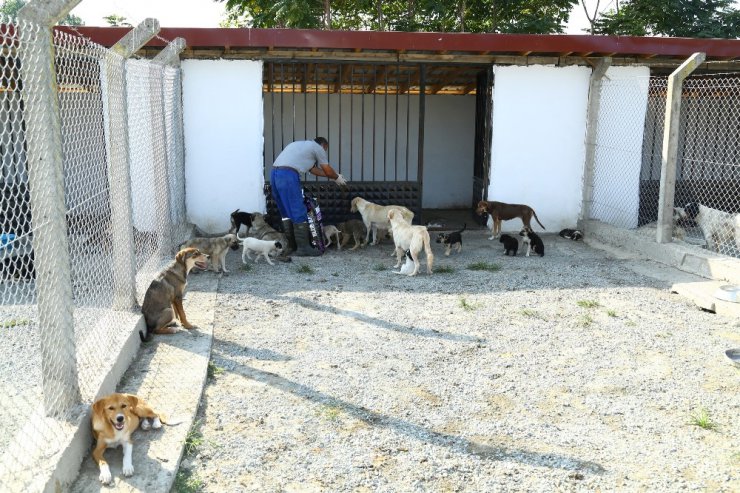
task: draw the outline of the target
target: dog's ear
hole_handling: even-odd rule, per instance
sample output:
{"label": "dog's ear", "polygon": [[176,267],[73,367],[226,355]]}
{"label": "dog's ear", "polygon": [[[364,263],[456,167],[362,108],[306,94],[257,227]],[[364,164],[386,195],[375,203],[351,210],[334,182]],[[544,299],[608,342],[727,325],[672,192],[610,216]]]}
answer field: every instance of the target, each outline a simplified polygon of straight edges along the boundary
{"label": "dog's ear", "polygon": [[191,249],[188,248],[180,250],[176,255],[175,258],[176,262],[180,263],[184,263],[187,253]]}
{"label": "dog's ear", "polygon": [[129,406],[132,413],[136,414],[136,411],[139,404],[140,399],[136,396],[132,394],[125,394],[125,400],[128,405]]}
{"label": "dog's ear", "polygon": [[275,247],[279,249],[282,249],[283,248],[281,242],[279,241],[275,241]]}
{"label": "dog's ear", "polygon": [[92,409],[93,415],[97,414],[101,416],[104,412],[105,407],[107,403],[108,399],[107,397],[103,398],[102,398],[97,401],[92,405]]}

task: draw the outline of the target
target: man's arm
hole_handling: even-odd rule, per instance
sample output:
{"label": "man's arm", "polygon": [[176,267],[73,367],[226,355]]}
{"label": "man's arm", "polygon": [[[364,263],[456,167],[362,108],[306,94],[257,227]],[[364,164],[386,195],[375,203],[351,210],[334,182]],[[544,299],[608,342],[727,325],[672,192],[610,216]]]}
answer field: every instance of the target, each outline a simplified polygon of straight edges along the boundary
{"label": "man's arm", "polygon": [[322,164],[324,165],[314,166],[308,171],[313,175],[321,177],[325,177],[333,180],[338,178],[338,175],[332,167],[328,164]]}

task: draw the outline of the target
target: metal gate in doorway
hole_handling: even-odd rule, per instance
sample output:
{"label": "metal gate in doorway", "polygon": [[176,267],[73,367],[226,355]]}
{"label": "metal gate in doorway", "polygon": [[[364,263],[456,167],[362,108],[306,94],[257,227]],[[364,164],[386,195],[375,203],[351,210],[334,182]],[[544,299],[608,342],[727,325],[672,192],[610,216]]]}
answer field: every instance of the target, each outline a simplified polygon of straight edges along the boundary
{"label": "metal gate in doorway", "polygon": [[[350,211],[350,202],[353,197],[360,196],[375,203],[403,205],[415,212],[415,222],[421,222],[422,191],[424,164],[424,134],[425,100],[427,94],[469,94],[477,91],[476,76],[481,68],[424,64],[380,63],[349,61],[333,61],[324,63],[292,60],[267,60],[264,65],[263,80],[265,135],[264,149],[266,193],[273,161],[285,146],[294,140],[311,140],[319,136],[328,138],[330,164],[350,182],[350,189],[345,191],[323,178],[306,175],[304,187],[318,197],[326,223],[337,223],[354,217]],[[280,222],[271,195],[267,193],[268,221]]]}

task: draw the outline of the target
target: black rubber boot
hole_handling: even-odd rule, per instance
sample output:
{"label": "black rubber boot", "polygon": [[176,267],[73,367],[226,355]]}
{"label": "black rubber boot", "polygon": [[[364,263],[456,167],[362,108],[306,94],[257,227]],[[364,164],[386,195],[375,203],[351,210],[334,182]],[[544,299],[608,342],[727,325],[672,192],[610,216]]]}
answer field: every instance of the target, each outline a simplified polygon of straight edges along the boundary
{"label": "black rubber boot", "polygon": [[293,224],[294,236],[297,249],[293,254],[295,256],[320,256],[321,252],[317,249],[313,247],[310,241],[310,232],[308,222],[298,223]]}
{"label": "black rubber boot", "polygon": [[294,229],[293,222],[289,219],[282,219],[282,227],[288,243],[287,248],[284,248],[283,255],[289,255],[295,251],[297,247],[295,238],[294,233]]}

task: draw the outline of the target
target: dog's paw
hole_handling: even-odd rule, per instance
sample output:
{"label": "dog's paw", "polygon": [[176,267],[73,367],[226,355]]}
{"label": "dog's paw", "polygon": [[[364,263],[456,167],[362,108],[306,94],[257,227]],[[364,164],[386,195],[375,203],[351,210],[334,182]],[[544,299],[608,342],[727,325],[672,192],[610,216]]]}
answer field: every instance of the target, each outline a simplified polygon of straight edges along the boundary
{"label": "dog's paw", "polygon": [[162,426],[162,424],[159,417],[155,417],[152,422],[152,428],[155,429],[160,429]]}
{"label": "dog's paw", "polygon": [[143,418],[141,421],[140,428],[145,431],[149,430],[151,428],[151,424],[148,418]]}
{"label": "dog's paw", "polygon": [[132,464],[125,464],[122,469],[123,475],[127,477],[133,476],[134,472],[134,468]]}
{"label": "dog's paw", "polygon": [[111,484],[112,480],[112,476],[108,465],[106,464],[105,464],[101,466],[100,471],[99,479],[102,484],[107,484],[105,485]]}

